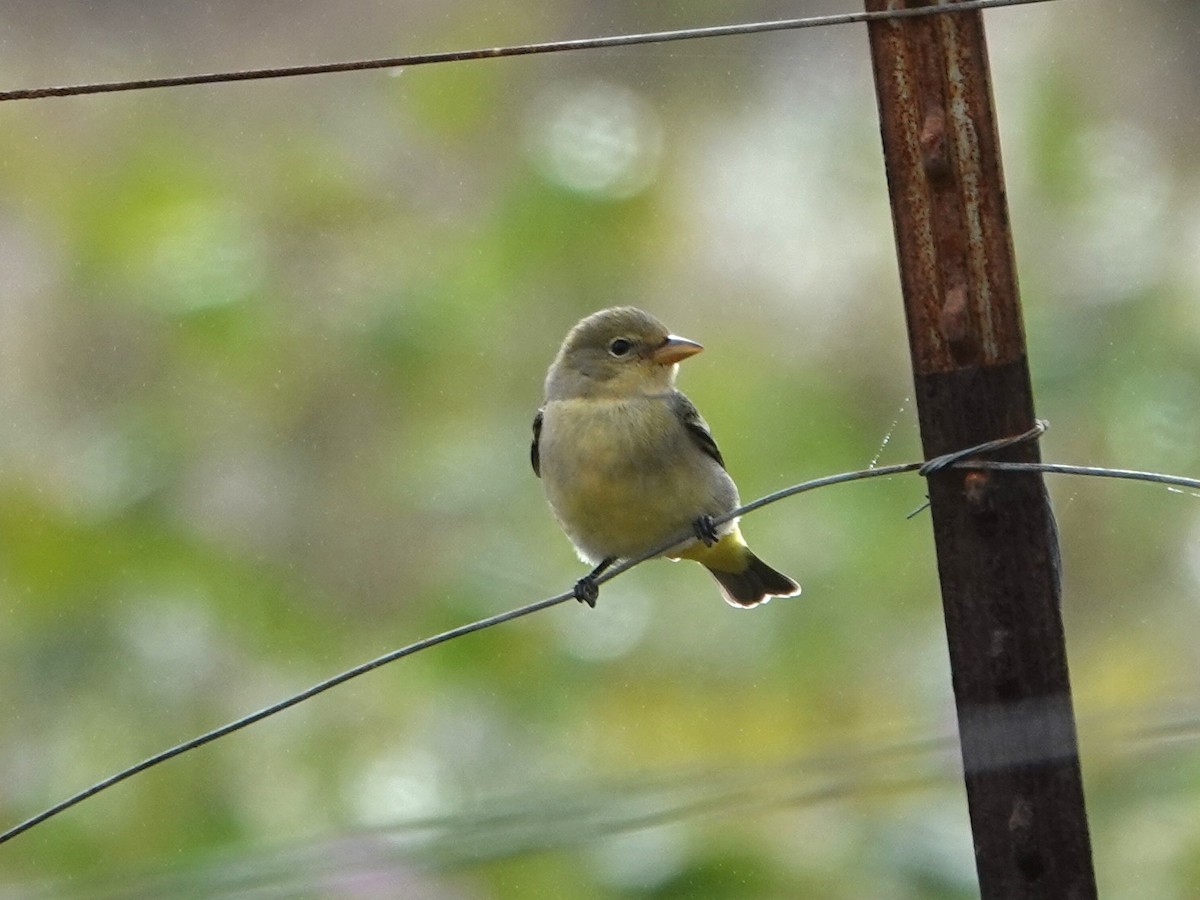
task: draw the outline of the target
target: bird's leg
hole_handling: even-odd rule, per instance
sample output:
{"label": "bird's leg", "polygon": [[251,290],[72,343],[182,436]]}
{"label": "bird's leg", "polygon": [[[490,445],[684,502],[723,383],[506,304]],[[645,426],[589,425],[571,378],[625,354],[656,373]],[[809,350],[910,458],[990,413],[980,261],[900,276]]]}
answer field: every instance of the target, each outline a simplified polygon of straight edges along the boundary
{"label": "bird's leg", "polygon": [[573,593],[576,600],[582,603],[586,603],[589,607],[594,608],[598,597],[598,587],[594,581],[616,561],[616,557],[610,557],[603,560],[587,575],[577,581],[573,589]]}
{"label": "bird's leg", "polygon": [[705,514],[697,518],[693,523],[693,529],[697,538],[707,546],[712,546],[718,542],[719,538],[718,532],[711,515]]}

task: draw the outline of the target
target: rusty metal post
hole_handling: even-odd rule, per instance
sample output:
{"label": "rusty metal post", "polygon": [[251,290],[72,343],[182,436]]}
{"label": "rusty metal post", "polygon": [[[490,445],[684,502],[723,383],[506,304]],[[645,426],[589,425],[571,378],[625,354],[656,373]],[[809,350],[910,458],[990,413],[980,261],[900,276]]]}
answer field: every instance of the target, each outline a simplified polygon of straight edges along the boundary
{"label": "rusty metal post", "polygon": [[[929,489],[968,801],[983,898],[1088,898],[1096,896],[1060,608],[1059,566],[1055,527],[1040,474],[951,469],[929,477]],[[869,32],[923,445],[927,458],[1029,430],[1035,421],[981,12],[955,12],[919,18],[870,23]],[[1040,458],[1036,444],[1026,443],[997,454],[999,458],[1033,462]],[[929,0],[865,0],[867,10],[931,5]]]}

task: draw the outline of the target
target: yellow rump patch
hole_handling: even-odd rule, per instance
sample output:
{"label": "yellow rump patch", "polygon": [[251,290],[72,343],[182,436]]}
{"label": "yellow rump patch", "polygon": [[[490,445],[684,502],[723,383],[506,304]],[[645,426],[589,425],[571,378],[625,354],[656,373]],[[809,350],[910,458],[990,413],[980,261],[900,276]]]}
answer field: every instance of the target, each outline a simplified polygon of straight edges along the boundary
{"label": "yellow rump patch", "polygon": [[735,573],[744,572],[748,567],[749,551],[737,525],[731,531],[722,535],[716,544],[709,546],[698,540],[677,552],[670,554],[670,558],[694,560],[713,570]]}

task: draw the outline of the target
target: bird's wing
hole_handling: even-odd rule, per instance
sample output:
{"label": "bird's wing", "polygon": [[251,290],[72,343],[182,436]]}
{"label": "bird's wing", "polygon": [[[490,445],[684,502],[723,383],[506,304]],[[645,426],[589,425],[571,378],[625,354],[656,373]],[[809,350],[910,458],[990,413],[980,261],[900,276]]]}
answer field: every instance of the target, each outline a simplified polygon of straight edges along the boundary
{"label": "bird's wing", "polygon": [[705,453],[717,462],[724,469],[725,464],[721,453],[711,433],[708,425],[691,401],[683,393],[677,392],[671,396],[673,412],[677,415],[695,444]]}
{"label": "bird's wing", "polygon": [[540,478],[540,459],[539,444],[543,421],[543,410],[539,409],[533,421],[532,426],[533,435],[530,453],[532,467],[536,476]]}

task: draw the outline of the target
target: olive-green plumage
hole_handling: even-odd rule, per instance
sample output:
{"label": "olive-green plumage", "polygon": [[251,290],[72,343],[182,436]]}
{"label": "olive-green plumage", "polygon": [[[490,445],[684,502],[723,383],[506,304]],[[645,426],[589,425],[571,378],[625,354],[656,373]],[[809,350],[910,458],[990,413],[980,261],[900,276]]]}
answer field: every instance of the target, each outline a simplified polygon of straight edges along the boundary
{"label": "olive-green plumage", "polygon": [[[544,404],[535,419],[532,460],[554,514],[582,558],[593,563],[636,556],[694,528],[698,520],[724,514],[739,506],[738,492],[702,416],[673,383],[679,362],[703,349],[697,343],[671,335],[655,317],[629,306],[597,312],[578,323],[568,334],[547,374]],[[727,601],[736,606],[753,606],[771,597],[799,594],[799,585],[759,560],[746,546],[736,521],[720,526],[715,544],[694,540],[669,552],[670,557],[693,559],[706,566],[720,584]]]}

